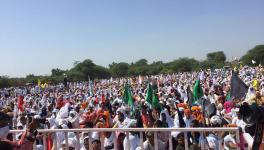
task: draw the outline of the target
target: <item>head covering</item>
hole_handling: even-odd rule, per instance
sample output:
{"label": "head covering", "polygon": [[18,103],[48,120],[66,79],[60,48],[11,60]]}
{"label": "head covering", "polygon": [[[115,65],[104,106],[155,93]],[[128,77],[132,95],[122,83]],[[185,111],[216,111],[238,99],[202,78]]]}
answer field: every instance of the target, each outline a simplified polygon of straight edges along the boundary
{"label": "head covering", "polygon": [[92,142],[96,140],[99,140],[99,133],[97,132],[92,132],[91,138]]}
{"label": "head covering", "polygon": [[162,114],[165,114],[166,116],[166,121],[169,127],[173,127],[174,126],[174,122],[172,118],[170,116],[167,109],[165,109],[161,111],[160,116],[160,120],[162,120]]}
{"label": "head covering", "polygon": [[181,108],[187,109],[187,107],[188,109],[187,104],[183,103],[180,103],[176,105],[179,107],[183,107]]}
{"label": "head covering", "polygon": [[201,110],[199,106],[192,106],[191,109],[193,111],[200,111]]}
{"label": "head covering", "polygon": [[121,107],[117,109],[117,112],[119,112],[123,114],[125,116],[126,116],[125,109]]}
{"label": "head covering", "polygon": [[224,107],[226,111],[226,113],[230,113],[232,108],[233,108],[233,104],[232,101],[227,101],[224,103]]}
{"label": "head covering", "polygon": [[36,115],[35,114],[34,119],[41,119],[41,116],[40,115]]}
{"label": "head covering", "polygon": [[191,111],[189,109],[185,109],[184,112],[185,115],[191,115]]}
{"label": "head covering", "polygon": [[216,116],[211,117],[210,122],[211,124],[216,125],[221,125],[222,123],[222,118],[221,120],[220,116],[214,115]]}

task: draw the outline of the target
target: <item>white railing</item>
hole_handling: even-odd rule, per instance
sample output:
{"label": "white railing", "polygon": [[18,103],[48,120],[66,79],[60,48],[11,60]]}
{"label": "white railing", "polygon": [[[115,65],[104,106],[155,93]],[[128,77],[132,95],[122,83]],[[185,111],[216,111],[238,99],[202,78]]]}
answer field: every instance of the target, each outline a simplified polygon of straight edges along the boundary
{"label": "white railing", "polygon": [[[239,129],[237,128],[125,128],[127,129],[121,128],[86,128],[82,129],[39,129],[38,132],[43,134],[43,142],[44,150],[48,149],[47,148],[46,138],[48,133],[53,133],[62,132],[66,133],[71,132],[77,133],[106,132],[124,132],[128,140],[129,132],[139,132],[140,134],[140,146],[143,147],[143,132],[154,132],[154,146],[155,150],[158,150],[158,145],[157,132],[183,132],[184,134],[185,146],[185,150],[189,150],[187,132],[199,132],[202,134],[210,132],[215,132],[219,133],[228,132],[236,132],[236,142],[240,144]],[[64,134],[65,136],[65,141],[66,149],[69,149],[68,134]],[[173,150],[172,143],[172,137],[170,133],[169,135],[169,150]],[[114,138],[114,150],[117,150],[117,139],[116,134],[113,134]],[[221,136],[219,136],[219,150],[223,150],[222,146],[223,140]],[[57,148],[57,141],[56,136],[54,136],[53,141],[54,150],[58,149]],[[10,132],[15,136],[16,133],[20,133],[24,131],[22,130],[11,130]],[[79,134],[76,134],[78,147],[77,149],[80,149],[80,138]],[[103,142],[101,143],[101,150],[105,150]],[[89,138],[89,146],[91,143],[91,138]],[[200,148],[203,150],[205,149],[204,145]],[[129,139],[128,142],[128,147],[130,147]],[[34,148],[36,148],[35,146],[34,144]]]}

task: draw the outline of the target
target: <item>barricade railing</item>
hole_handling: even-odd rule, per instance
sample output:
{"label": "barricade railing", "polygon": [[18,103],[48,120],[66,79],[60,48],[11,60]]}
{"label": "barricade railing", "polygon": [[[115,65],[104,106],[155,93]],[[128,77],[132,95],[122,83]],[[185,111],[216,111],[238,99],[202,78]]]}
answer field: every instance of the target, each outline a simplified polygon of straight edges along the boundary
{"label": "barricade railing", "polygon": [[[240,143],[240,138],[239,129],[237,128],[85,128],[81,129],[38,129],[38,133],[42,133],[43,135],[43,144],[44,150],[47,150],[47,144],[46,142],[47,134],[62,133],[64,133],[65,139],[65,149],[69,149],[68,133],[71,132],[75,133],[77,140],[77,146],[76,150],[81,148],[80,141],[80,134],[83,133],[90,133],[97,132],[101,133],[106,132],[120,132],[125,133],[127,139],[128,145],[129,148],[130,146],[129,133],[132,132],[139,132],[140,143],[138,145],[143,148],[143,133],[146,132],[154,132],[154,150],[158,150],[158,133],[165,132],[171,133],[174,132],[180,132],[184,133],[184,136],[185,150],[189,150],[188,139],[188,132],[198,132],[204,135],[206,134],[204,133],[213,133],[211,132],[218,133],[231,132],[236,133],[236,143]],[[222,150],[223,139],[221,135],[222,134],[218,134],[218,141],[219,149]],[[57,136],[53,136],[53,150],[58,150],[57,145]],[[173,135],[169,134],[169,150],[173,150],[172,136]],[[10,133],[12,133],[14,138],[17,133],[21,133],[25,130],[11,130]],[[114,142],[114,150],[117,150],[117,138],[115,133],[113,134]],[[102,142],[101,146],[101,150],[105,150],[104,145]],[[201,145],[201,149],[203,150],[205,149],[205,145]],[[91,138],[89,138],[89,146],[92,143]],[[36,149],[36,144],[34,144],[34,149]],[[206,136],[204,136],[205,141],[206,140]]]}

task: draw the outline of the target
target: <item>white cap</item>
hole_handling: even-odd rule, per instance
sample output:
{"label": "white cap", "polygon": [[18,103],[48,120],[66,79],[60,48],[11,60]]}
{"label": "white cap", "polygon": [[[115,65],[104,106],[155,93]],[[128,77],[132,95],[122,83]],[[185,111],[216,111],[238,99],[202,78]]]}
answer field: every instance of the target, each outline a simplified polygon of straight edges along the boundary
{"label": "white cap", "polygon": [[239,112],[239,108],[237,108],[236,107],[235,112]]}

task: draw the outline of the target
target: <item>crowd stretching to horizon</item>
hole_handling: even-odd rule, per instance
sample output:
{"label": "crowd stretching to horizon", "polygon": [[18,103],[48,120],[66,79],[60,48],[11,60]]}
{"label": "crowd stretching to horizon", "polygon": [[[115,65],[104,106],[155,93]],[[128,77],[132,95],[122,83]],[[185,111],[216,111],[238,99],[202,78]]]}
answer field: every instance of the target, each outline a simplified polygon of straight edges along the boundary
{"label": "crowd stretching to horizon", "polygon": [[[130,78],[115,78],[85,82],[67,82],[56,85],[28,85],[21,87],[13,87],[0,89],[0,145],[6,149],[18,149],[22,150],[33,149],[33,143],[36,142],[37,149],[44,150],[43,134],[37,132],[37,129],[68,129],[91,128],[175,128],[184,127],[188,128],[209,127],[239,127],[241,134],[248,132],[245,129],[247,125],[243,120],[239,112],[241,102],[246,102],[251,105],[255,105],[260,106],[264,105],[264,76],[262,66],[254,67],[245,66],[237,69],[239,78],[249,87],[243,98],[239,98],[232,97],[231,90],[231,85],[232,69],[203,70],[196,72],[188,72],[147,76],[141,76]],[[140,142],[139,133],[130,131],[128,136],[121,132],[105,132],[79,133],[69,132],[68,137],[69,149],[94,150],[100,150],[102,146],[107,150],[114,150],[114,133],[117,138],[117,146],[118,150],[154,150],[154,132],[143,132],[144,142],[142,148]],[[241,135],[240,142],[238,143],[233,132],[222,133],[210,132],[203,134],[199,132],[187,132],[189,149],[198,150],[202,147],[206,149],[215,150],[219,150],[219,144],[226,150],[232,150],[238,148],[244,150],[247,144]],[[172,135],[173,150],[184,150],[185,141],[183,132],[161,132],[157,134],[158,150],[166,150],[169,146],[169,134]],[[46,135],[47,149],[65,149],[65,133],[61,132]],[[14,137],[13,138],[8,129],[17,130],[25,130]],[[80,138],[80,143],[78,143],[77,134]],[[224,139],[222,143],[218,143],[220,139]],[[249,137],[255,134],[249,133]],[[53,142],[55,137],[57,142]]]}

